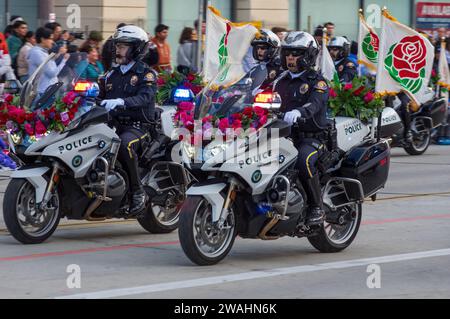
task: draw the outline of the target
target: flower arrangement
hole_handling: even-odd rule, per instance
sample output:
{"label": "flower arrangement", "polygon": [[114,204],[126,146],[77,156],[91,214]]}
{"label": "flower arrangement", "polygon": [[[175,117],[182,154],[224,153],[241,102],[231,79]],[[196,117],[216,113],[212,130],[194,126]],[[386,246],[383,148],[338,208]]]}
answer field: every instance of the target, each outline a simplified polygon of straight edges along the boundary
{"label": "flower arrangement", "polygon": [[167,71],[164,71],[158,75],[157,86],[158,88],[156,96],[156,101],[159,105],[163,105],[171,102],[172,91],[178,87],[183,86],[188,89],[192,90],[192,92],[196,95],[203,89],[204,85],[201,77],[197,74],[189,73],[190,74],[185,74],[175,71],[171,73]]}
{"label": "flower arrangement", "polygon": [[238,134],[242,134],[252,130],[257,130],[266,124],[270,117],[268,110],[260,107],[252,107],[250,106],[243,109],[242,112],[231,114],[229,117],[209,115],[203,118],[196,123],[194,121],[194,117],[193,113],[194,109],[194,104],[189,102],[181,102],[174,117],[175,125],[180,128],[186,128],[192,135],[201,135],[204,140],[212,140],[214,137],[219,136],[227,137],[227,133],[234,132]]}
{"label": "flower arrangement", "polygon": [[373,88],[370,85],[368,80],[364,77],[355,77],[352,83],[344,84],[333,82],[330,88],[329,95],[329,106],[333,117],[338,116],[343,116],[359,118],[362,122],[369,122],[374,117],[378,117],[384,107],[384,103],[382,97],[374,92]]}
{"label": "flower arrangement", "polygon": [[81,103],[81,98],[75,92],[69,92],[63,97],[58,99],[47,109],[40,109],[34,111],[18,106],[18,98],[11,95],[5,95],[0,103],[0,130],[9,131],[15,144],[23,144],[28,145],[32,143],[37,139],[52,131],[63,131],[75,116]]}

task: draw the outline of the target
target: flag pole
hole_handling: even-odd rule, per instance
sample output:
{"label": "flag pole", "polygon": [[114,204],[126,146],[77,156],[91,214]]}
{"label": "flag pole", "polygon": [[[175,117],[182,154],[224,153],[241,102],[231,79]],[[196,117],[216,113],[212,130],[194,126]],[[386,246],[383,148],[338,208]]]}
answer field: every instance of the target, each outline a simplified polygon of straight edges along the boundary
{"label": "flag pole", "polygon": [[202,32],[203,16],[204,8],[203,4],[203,0],[199,0],[198,24],[197,29],[197,52],[196,60],[198,73],[200,72],[201,68],[202,44],[202,39],[203,37]]}
{"label": "flag pole", "polygon": [[[358,10],[359,14],[359,22],[361,25],[361,16],[364,17],[363,13],[363,9],[361,8]],[[361,68],[362,68],[361,64],[358,64],[358,76],[360,77],[362,76],[362,72]],[[358,35],[359,33],[358,39],[361,39],[361,26],[359,26],[359,28]],[[360,52],[358,52],[357,57],[357,59],[360,54]]]}

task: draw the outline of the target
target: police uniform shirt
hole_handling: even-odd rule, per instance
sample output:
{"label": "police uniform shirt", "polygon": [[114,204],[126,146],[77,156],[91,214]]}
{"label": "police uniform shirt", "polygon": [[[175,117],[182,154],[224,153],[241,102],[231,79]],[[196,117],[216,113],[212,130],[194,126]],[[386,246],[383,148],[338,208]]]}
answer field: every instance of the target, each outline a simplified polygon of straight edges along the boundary
{"label": "police uniform shirt", "polygon": [[126,109],[120,114],[131,116],[142,120],[143,115],[148,119],[153,119],[155,107],[155,97],[157,89],[156,81],[157,79],[157,73],[144,63],[140,61],[131,65],[115,67],[105,75],[101,88],[100,99],[115,99],[120,98],[124,100]]}
{"label": "police uniform shirt", "polygon": [[340,81],[346,83],[352,82],[352,81],[357,74],[357,68],[355,64],[349,59],[348,58],[344,58],[336,63],[336,70],[338,74]]}
{"label": "police uniform shirt", "polygon": [[299,110],[301,114],[301,118],[305,119],[307,123],[301,124],[301,129],[306,132],[316,132],[326,128],[327,122],[326,118],[328,97],[328,85],[323,77],[313,70],[309,70],[302,73],[298,76],[293,77],[289,71],[281,76],[275,85],[275,91],[279,93],[282,101],[281,110],[284,114],[295,109]]}
{"label": "police uniform shirt", "polygon": [[270,87],[283,71],[281,64],[281,61],[278,59],[274,59],[276,60],[272,61],[266,65],[268,74],[267,78],[261,86],[262,90],[263,89]]}

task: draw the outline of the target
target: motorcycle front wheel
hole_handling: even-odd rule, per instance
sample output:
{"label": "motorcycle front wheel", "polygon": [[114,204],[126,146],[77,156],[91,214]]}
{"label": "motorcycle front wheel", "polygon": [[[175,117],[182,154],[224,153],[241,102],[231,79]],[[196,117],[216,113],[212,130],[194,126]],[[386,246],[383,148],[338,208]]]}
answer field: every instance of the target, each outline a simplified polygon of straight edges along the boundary
{"label": "motorcycle front wheel", "polygon": [[60,200],[59,193],[55,191],[45,209],[40,209],[36,204],[35,189],[32,184],[25,179],[12,179],[8,185],[5,194],[3,202],[3,211],[4,221],[9,232],[15,239],[24,244],[38,244],[43,242],[49,238],[55,231],[60,221]]}
{"label": "motorcycle front wheel", "polygon": [[226,257],[233,246],[235,238],[237,234],[236,219],[235,212],[231,206],[228,216],[221,226],[217,225],[212,222],[212,207],[204,197],[200,196],[189,196],[185,201],[180,211],[179,237],[181,246],[188,258],[197,265],[203,266],[216,264]]}

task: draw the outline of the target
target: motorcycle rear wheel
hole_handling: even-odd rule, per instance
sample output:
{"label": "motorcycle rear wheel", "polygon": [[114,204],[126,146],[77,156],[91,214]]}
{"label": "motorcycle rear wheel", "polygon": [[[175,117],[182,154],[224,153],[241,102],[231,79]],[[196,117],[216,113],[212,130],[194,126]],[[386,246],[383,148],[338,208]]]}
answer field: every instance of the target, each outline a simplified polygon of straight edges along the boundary
{"label": "motorcycle rear wheel", "polygon": [[323,253],[334,253],[339,252],[350,246],[357,234],[360,226],[362,215],[362,204],[354,204],[353,211],[349,212],[350,216],[346,219],[347,223],[340,225],[324,222],[324,224],[315,235],[308,237],[308,241],[318,250]]}

